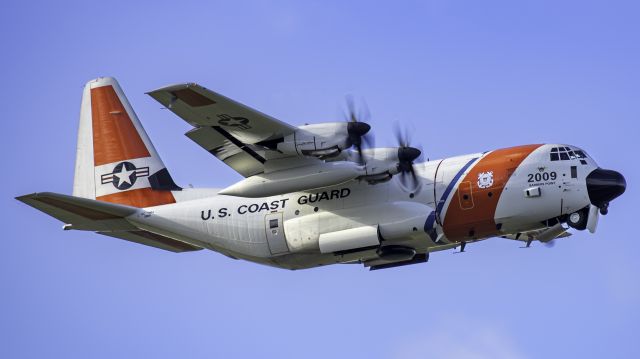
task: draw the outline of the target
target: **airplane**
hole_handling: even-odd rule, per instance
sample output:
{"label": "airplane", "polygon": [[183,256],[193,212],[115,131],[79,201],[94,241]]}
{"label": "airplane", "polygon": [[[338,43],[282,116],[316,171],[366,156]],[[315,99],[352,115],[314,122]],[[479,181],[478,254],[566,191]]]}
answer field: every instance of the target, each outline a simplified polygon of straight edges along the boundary
{"label": "airplane", "polygon": [[564,144],[531,144],[434,160],[421,160],[421,150],[412,146],[400,130],[397,148],[373,148],[370,128],[350,103],[347,121],[292,126],[192,82],[152,90],[147,94],[193,127],[185,135],[245,178],[225,188],[182,188],[174,182],[117,81],[109,76],[88,81],[83,90],[72,196],[44,191],[15,198],[65,223],[62,229],[88,231],[173,252],[212,250],[229,257],[290,270],[304,269],[333,264],[361,264],[370,271],[427,262],[430,253],[450,249],[463,252],[467,244],[495,237],[520,241],[527,247],[534,241],[545,243],[570,235],[570,230],[595,232],[600,215],[607,215],[610,202],[626,190],[626,181],[621,173],[600,168],[582,148]]}

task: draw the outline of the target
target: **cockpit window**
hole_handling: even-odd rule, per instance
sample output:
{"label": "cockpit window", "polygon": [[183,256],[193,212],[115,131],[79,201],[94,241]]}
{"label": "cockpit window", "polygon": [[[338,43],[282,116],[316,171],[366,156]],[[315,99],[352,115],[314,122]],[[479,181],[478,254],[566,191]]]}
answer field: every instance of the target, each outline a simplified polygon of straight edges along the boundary
{"label": "cockpit window", "polygon": [[581,150],[577,150],[573,152],[577,155],[578,158],[582,159],[587,158],[586,154],[582,151]]}
{"label": "cockpit window", "polygon": [[566,160],[583,159],[587,158],[586,154],[581,150],[573,150],[568,147],[553,147],[550,152],[550,160],[553,161]]}

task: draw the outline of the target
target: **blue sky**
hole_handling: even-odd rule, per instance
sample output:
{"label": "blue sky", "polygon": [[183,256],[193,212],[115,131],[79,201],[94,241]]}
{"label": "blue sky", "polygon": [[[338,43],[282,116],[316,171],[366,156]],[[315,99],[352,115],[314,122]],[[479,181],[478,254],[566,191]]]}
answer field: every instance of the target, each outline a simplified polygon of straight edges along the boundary
{"label": "blue sky", "polygon": [[[495,358],[600,357],[639,358],[640,292],[637,227],[637,166],[633,163],[640,113],[640,5],[634,1],[487,1],[428,1],[379,4],[364,1],[104,2],[12,2],[3,4],[0,19],[2,37],[0,110],[5,172],[2,182],[3,245],[0,254],[0,358],[244,357]],[[175,180],[182,186],[223,187],[240,177],[182,135],[190,127],[143,93],[173,82],[195,81],[285,121],[297,124],[339,120],[346,93],[366,99],[373,116],[371,121],[378,145],[392,145],[391,124],[397,120],[413,128],[413,142],[422,145],[428,158],[438,158],[526,143],[561,142],[584,147],[603,167],[622,171],[628,182],[627,192],[612,204],[609,215],[601,219],[597,234],[578,233],[550,249],[536,244],[528,251],[502,238],[468,246],[466,254],[436,253],[427,264],[375,272],[348,265],[290,272],[229,259],[211,251],[178,255],[84,232],[63,232],[58,222],[12,199],[18,195],[39,191],[71,192],[80,97],[84,81],[106,75],[117,77]]]}

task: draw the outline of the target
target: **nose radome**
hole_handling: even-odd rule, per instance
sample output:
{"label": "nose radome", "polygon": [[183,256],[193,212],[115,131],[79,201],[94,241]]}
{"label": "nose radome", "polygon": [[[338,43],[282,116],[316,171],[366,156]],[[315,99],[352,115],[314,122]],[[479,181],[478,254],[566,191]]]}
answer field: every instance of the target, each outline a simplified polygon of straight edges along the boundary
{"label": "nose radome", "polygon": [[623,194],[626,188],[626,181],[622,174],[616,171],[597,168],[588,175],[586,179],[587,190],[591,203],[596,206],[601,208],[602,207],[612,200]]}

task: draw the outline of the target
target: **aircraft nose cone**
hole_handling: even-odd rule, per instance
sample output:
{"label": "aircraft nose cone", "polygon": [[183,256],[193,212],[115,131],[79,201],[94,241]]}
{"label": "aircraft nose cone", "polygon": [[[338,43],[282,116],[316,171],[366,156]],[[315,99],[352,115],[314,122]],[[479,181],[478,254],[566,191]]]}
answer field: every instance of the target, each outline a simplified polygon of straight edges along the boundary
{"label": "aircraft nose cone", "polygon": [[603,207],[607,203],[624,193],[626,186],[625,178],[619,172],[597,168],[588,175],[586,179],[587,191],[592,204],[598,207]]}

